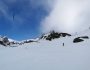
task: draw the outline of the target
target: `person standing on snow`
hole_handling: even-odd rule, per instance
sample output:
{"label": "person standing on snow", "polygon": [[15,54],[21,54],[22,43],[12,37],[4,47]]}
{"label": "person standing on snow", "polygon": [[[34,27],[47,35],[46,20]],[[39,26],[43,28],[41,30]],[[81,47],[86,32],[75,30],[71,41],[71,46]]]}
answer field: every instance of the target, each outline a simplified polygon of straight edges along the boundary
{"label": "person standing on snow", "polygon": [[64,42],[63,45],[64,47]]}

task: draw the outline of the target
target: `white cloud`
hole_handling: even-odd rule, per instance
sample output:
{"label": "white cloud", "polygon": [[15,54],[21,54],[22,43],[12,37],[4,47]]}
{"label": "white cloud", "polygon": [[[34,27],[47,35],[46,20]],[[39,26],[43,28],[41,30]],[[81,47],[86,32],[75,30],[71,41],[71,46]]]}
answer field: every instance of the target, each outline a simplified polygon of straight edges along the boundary
{"label": "white cloud", "polygon": [[[24,21],[28,20],[25,18],[25,16],[23,17],[21,14],[23,13],[23,15],[26,15],[27,18],[31,14],[30,11],[31,11],[31,7],[32,9],[37,9],[38,7],[42,7],[45,11],[49,12],[51,10],[52,6],[49,5],[52,5],[53,2],[53,0],[2,0],[0,1],[0,12],[4,16],[4,18],[6,18],[8,20],[11,21],[12,25],[16,25],[16,24],[24,24]],[[17,12],[17,13],[15,13],[15,18],[14,21],[13,21],[13,14],[14,12]],[[26,12],[27,9],[29,12]],[[20,4],[20,5],[17,5],[17,4]],[[26,4],[28,4],[27,6]],[[28,9],[25,8],[28,8]],[[15,22],[13,23],[13,22]],[[17,5],[17,6],[16,5]],[[1,15],[0,16],[1,16]]]}
{"label": "white cloud", "polygon": [[[8,14],[7,11],[8,13],[8,9],[7,5],[5,5],[1,0],[0,3],[0,11],[3,16],[6,16],[4,17],[10,20],[11,20],[11,18]],[[0,16],[1,16],[1,15],[0,14]]]}
{"label": "white cloud", "polygon": [[71,33],[81,31],[85,29],[86,28],[88,27],[86,26],[90,26],[90,18],[89,20],[90,16],[90,0],[55,0],[55,4],[49,5],[52,6],[53,9],[52,10],[48,16],[44,18],[46,19],[42,20],[41,24],[42,28],[40,29],[44,32],[47,32],[53,30],[64,32],[68,32]]}
{"label": "white cloud", "polygon": [[[25,7],[29,5],[24,5],[24,1],[25,2],[29,2],[29,0],[24,0],[20,1],[16,0],[1,0],[0,3],[0,17],[2,14],[4,18],[8,20],[9,20],[10,23],[7,24],[13,23],[11,24],[13,28],[15,25],[16,27],[20,25],[25,24],[24,21],[25,23],[26,19],[25,17],[22,17],[21,13],[23,12],[23,14],[31,14],[27,12],[28,13],[24,12],[26,10]],[[16,7],[17,4],[21,4],[17,6]],[[14,12],[18,12],[16,13],[14,14]],[[30,3],[28,3],[28,4],[29,4]],[[19,10],[18,11],[18,9],[19,9]],[[29,10],[28,9],[28,11],[29,11]],[[20,13],[19,14],[19,12],[20,12]],[[14,19],[13,17],[14,16]],[[1,18],[2,18],[2,17],[1,16]]]}

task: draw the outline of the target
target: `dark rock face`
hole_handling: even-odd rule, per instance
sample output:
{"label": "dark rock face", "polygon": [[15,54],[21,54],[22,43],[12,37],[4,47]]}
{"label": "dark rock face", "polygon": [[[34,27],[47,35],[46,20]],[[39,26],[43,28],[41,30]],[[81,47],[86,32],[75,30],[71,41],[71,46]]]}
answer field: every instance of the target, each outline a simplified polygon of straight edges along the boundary
{"label": "dark rock face", "polygon": [[0,40],[0,44],[4,46],[7,46],[1,41]]}
{"label": "dark rock face", "polygon": [[26,41],[28,40],[24,41],[24,43],[30,43],[35,41],[30,40]]}
{"label": "dark rock face", "polygon": [[79,38],[88,39],[90,38],[87,36],[82,36]]}
{"label": "dark rock face", "polygon": [[70,34],[66,33],[60,33],[53,31],[51,32],[49,33],[51,34],[46,35],[42,35],[41,39],[45,39],[51,41],[53,39],[60,38],[61,37],[72,36]]}
{"label": "dark rock face", "polygon": [[77,43],[82,42],[86,39],[90,39],[89,38],[88,36],[80,36],[82,37],[78,37],[73,40],[73,43]]}
{"label": "dark rock face", "polygon": [[60,33],[60,34],[62,37],[71,36],[71,34],[65,33]]}
{"label": "dark rock face", "polygon": [[74,43],[76,43],[84,41],[84,40],[79,38],[75,38],[73,42]]}
{"label": "dark rock face", "polygon": [[4,46],[6,46],[10,44],[10,43],[7,37],[3,36],[5,37],[0,37],[0,44]]}

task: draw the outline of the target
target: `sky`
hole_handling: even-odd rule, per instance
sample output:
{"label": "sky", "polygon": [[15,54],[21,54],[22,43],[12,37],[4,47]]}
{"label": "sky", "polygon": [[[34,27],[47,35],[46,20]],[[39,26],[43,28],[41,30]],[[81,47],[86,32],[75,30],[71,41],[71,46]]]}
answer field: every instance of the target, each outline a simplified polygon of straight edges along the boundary
{"label": "sky", "polygon": [[61,32],[73,33],[85,30],[86,29],[90,26],[90,0],[0,0],[0,35],[4,35],[17,40],[22,40],[31,38],[35,38],[39,37],[42,33],[45,33],[53,30]]}
{"label": "sky", "polygon": [[46,10],[44,4],[42,3],[43,1],[40,3],[39,0],[37,1],[39,2],[36,2],[37,0],[0,0],[0,35],[4,35],[17,40],[21,40],[31,38],[35,38],[39,36],[41,32],[40,31],[39,26],[40,28],[40,22],[48,13],[47,11],[49,10]]}

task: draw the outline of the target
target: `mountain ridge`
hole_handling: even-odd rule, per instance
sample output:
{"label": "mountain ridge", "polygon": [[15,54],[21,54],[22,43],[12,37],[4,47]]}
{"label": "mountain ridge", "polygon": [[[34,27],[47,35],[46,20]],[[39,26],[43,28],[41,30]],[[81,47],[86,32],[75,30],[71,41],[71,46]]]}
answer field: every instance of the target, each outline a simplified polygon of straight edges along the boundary
{"label": "mountain ridge", "polygon": [[[90,29],[89,29],[85,32],[80,33],[80,36],[79,33],[75,35],[72,35],[67,33],[61,32],[57,32],[53,30],[47,33],[43,34],[38,38],[34,39],[30,39],[19,41],[17,41],[7,37],[8,36],[0,36],[0,44],[4,46],[9,46],[18,45],[22,45],[26,43],[39,42],[37,41],[44,39],[42,40],[46,40],[51,41],[55,39],[69,37],[74,37],[72,36],[76,37],[73,39],[73,43],[76,43],[84,41],[86,38],[86,36],[88,40],[89,39],[89,35],[88,34],[90,31]],[[87,35],[88,35],[88,36],[87,37]],[[81,40],[81,38],[82,38],[82,39]]]}

